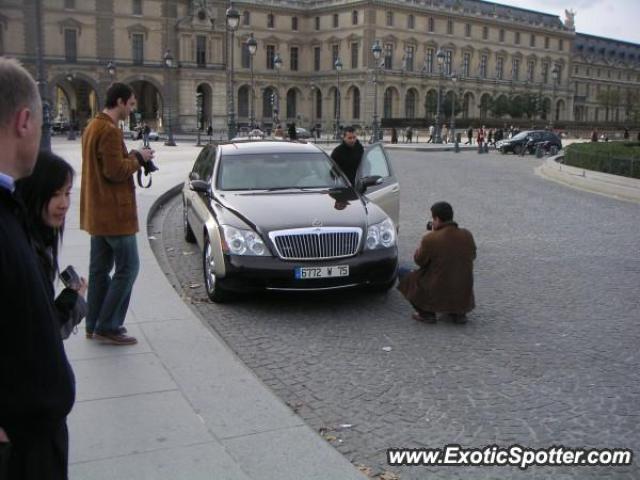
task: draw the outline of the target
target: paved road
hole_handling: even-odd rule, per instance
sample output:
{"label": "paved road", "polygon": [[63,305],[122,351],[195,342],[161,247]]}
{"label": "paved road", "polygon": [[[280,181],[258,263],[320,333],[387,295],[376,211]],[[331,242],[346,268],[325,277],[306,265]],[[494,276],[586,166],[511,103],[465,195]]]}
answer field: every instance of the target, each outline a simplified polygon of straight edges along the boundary
{"label": "paved road", "polygon": [[629,467],[535,467],[524,472],[512,467],[387,467],[387,447],[439,447],[455,442],[467,447],[520,444],[535,448],[554,446],[640,448],[640,376],[638,287],[640,283],[640,206],[566,188],[533,175],[533,170],[541,161],[530,157],[444,153],[394,152],[392,156],[402,189],[400,248],[402,264],[410,265],[414,249],[423,231],[429,205],[440,199],[452,202],[459,223],[473,231],[479,248],[476,269],[476,308],[466,326],[449,324],[423,325],[410,319],[410,309],[396,290],[384,295],[348,293],[315,296],[259,295],[226,305],[214,305],[205,300],[199,251],[182,240],[180,199],[171,200],[153,220],[153,233],[158,239],[156,253],[175,287],[268,386],[354,463],[371,467],[373,474],[392,471],[404,479],[484,479],[507,478],[599,479],[639,479],[639,462]]}

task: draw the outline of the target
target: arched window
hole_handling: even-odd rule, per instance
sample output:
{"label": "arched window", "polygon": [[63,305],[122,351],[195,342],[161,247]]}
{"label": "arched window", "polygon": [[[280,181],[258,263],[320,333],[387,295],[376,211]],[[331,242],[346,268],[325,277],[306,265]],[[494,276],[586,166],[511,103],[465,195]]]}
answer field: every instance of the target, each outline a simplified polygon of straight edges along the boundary
{"label": "arched window", "polygon": [[393,92],[391,89],[387,89],[384,94],[383,114],[383,118],[392,118],[393,112],[392,105],[393,107]]}
{"label": "arched window", "polygon": [[296,115],[297,101],[297,97],[296,92],[293,88],[287,92],[286,113],[286,118],[291,119],[295,119]]}
{"label": "arched window", "polygon": [[360,117],[360,92],[358,88],[354,88],[353,90],[352,99],[352,115],[353,119],[359,119]]}
{"label": "arched window", "polygon": [[405,99],[405,118],[415,118],[416,114],[415,108],[416,102],[416,97],[415,90],[411,89],[407,92]]}

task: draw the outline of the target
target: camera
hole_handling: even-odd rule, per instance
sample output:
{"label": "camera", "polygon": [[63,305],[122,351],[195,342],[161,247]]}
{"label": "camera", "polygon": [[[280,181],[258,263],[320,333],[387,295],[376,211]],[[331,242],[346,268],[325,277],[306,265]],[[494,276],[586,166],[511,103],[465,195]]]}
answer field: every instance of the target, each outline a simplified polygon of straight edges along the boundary
{"label": "camera", "polygon": [[433,229],[433,223],[431,220],[427,222],[426,226],[426,230],[428,231],[432,231]]}
{"label": "camera", "polygon": [[[147,176],[153,172],[158,171],[159,169],[155,164],[152,159],[149,159],[149,160],[145,162],[141,162],[143,170],[144,170],[144,175]],[[150,149],[150,147],[143,147],[143,149]]]}
{"label": "camera", "polygon": [[75,289],[79,288],[80,284],[80,278],[73,266],[69,265],[60,274],[60,278],[65,287]]}

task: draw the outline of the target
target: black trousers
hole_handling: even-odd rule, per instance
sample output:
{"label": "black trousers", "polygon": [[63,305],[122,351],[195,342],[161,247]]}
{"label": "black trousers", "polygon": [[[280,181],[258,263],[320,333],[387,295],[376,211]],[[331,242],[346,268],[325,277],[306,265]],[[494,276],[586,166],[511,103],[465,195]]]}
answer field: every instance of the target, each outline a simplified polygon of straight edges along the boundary
{"label": "black trousers", "polygon": [[32,434],[26,435],[11,436],[11,450],[9,459],[8,480],[68,480],[68,433],[66,421],[53,431],[37,435]]}

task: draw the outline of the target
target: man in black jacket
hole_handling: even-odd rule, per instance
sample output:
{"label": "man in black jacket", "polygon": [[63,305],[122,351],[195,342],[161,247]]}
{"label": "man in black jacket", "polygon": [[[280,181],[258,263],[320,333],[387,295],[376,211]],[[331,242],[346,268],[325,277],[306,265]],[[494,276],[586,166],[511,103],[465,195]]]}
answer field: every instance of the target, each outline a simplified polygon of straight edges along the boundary
{"label": "man in black jacket", "polygon": [[66,419],[74,403],[75,391],[73,374],[64,350],[52,299],[47,290],[47,280],[37,258],[29,233],[29,227],[23,205],[14,195],[15,181],[30,175],[36,161],[42,126],[42,108],[36,84],[27,71],[14,60],[0,58],[0,134],[0,302],[3,310],[0,319],[0,478],[14,480],[67,480],[68,442]]}
{"label": "man in black jacket", "polygon": [[331,157],[337,164],[350,181],[352,185],[355,185],[356,175],[364,152],[364,148],[358,140],[354,128],[350,126],[343,129],[343,142],[333,150]]}

